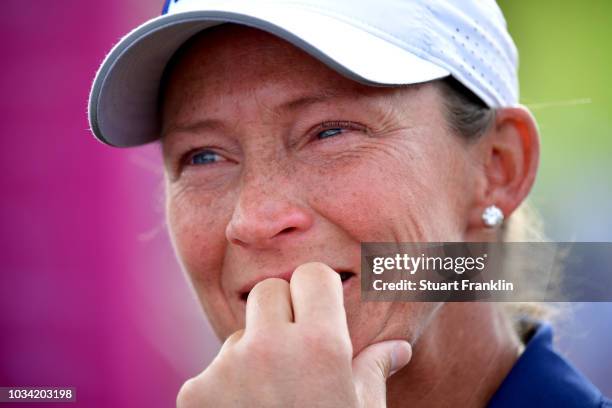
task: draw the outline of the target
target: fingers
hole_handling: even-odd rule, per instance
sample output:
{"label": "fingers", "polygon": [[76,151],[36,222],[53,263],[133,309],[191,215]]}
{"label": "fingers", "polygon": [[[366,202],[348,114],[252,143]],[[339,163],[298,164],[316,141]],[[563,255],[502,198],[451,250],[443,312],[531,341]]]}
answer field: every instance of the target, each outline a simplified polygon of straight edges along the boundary
{"label": "fingers", "polygon": [[399,340],[391,340],[374,344],[369,346],[360,352],[353,360],[353,378],[357,392],[364,406],[368,407],[373,406],[385,406],[386,396],[386,383],[387,379],[409,363],[412,356],[412,350],[411,346],[407,341]]}
{"label": "fingers", "polygon": [[317,262],[302,264],[295,270],[290,283],[291,298],[293,306],[294,319],[297,324],[304,323],[314,326],[325,327],[335,332],[339,331],[348,337],[348,331],[343,301],[343,289],[339,274],[325,264]]}
{"label": "fingers", "polygon": [[248,297],[246,308],[246,330],[254,328],[268,327],[280,324],[293,322],[293,312],[291,302],[289,283],[284,280],[275,278],[270,278],[260,282],[253,288]]}
{"label": "fingers", "polygon": [[221,355],[224,351],[231,347],[235,344],[243,337],[244,333],[244,329],[240,329],[233,333],[225,339],[217,356]]}

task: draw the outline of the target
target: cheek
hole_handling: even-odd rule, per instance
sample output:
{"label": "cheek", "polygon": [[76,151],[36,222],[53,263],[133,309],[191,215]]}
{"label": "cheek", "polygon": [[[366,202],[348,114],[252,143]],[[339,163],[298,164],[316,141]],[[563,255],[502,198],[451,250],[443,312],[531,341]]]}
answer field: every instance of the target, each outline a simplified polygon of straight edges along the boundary
{"label": "cheek", "polygon": [[366,158],[362,158],[346,169],[337,169],[331,174],[322,174],[318,183],[312,183],[319,191],[313,204],[324,217],[337,224],[357,241],[400,242],[454,241],[460,239],[461,231],[460,215],[463,211],[463,203],[459,193],[465,183],[465,169],[459,157],[447,146],[441,146],[420,144],[402,146],[391,153],[383,151]]}
{"label": "cheek", "polygon": [[[453,150],[463,147],[438,145],[434,143],[402,145],[398,142],[393,150],[382,146],[364,155],[359,155],[344,168],[340,165],[321,169],[310,173],[312,178],[307,183],[317,194],[312,193],[312,205],[323,218],[351,237],[354,243],[371,241],[378,242],[417,242],[456,241],[461,239],[460,213],[463,204],[460,199],[455,198],[463,186],[466,171],[461,157]],[[436,313],[441,304],[422,302],[362,302],[357,298],[345,299],[348,321],[355,354],[377,341],[401,338],[417,340]]]}
{"label": "cheek", "polygon": [[[167,199],[167,217],[172,240],[179,259],[194,280],[205,284],[217,280],[215,267],[223,251],[224,239],[220,239],[224,233],[223,226],[216,219],[211,208],[198,201],[197,195],[174,197],[170,193]],[[193,271],[198,271],[198,275],[192,275]]]}
{"label": "cheek", "polygon": [[383,341],[404,338],[413,344],[418,340],[429,323],[435,316],[442,303],[426,302],[366,302],[360,304],[358,308],[351,309],[347,307],[347,318],[353,346],[354,356],[369,345]]}
{"label": "cheek", "polygon": [[221,273],[226,248],[225,229],[227,222],[229,205],[224,205],[226,199],[216,200],[206,200],[206,195],[199,194],[195,191],[177,193],[176,189],[168,186],[167,195],[167,217],[170,234],[176,254],[183,268],[188,274],[204,310],[217,334],[222,337],[235,330],[236,320],[230,309],[223,291]]}

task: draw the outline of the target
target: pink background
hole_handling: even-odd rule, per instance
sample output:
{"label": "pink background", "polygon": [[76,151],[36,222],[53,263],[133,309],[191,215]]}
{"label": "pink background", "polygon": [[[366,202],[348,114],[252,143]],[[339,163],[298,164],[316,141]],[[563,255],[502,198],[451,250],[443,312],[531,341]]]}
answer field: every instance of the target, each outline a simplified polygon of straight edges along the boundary
{"label": "pink background", "polygon": [[[127,150],[111,149],[95,141],[89,132],[86,117],[87,95],[96,69],[111,45],[137,24],[160,13],[162,2],[129,0],[86,1],[78,0],[32,1],[3,0],[0,18],[2,68],[0,78],[1,190],[0,289],[0,386],[71,386],[77,388],[77,406],[97,407],[120,406],[172,407],[181,383],[204,368],[217,351],[218,343],[209,328],[171,250],[163,220],[163,189],[161,167],[155,146]],[[609,366],[597,362],[597,356],[580,358],[579,350],[586,344],[604,344],[592,336],[589,343],[574,341],[565,348],[578,352],[576,361],[601,388],[610,390]],[[610,316],[609,305],[594,309],[603,316]]]}
{"label": "pink background", "polygon": [[0,16],[2,66],[0,112],[2,190],[0,252],[0,386],[73,386],[77,388],[77,405],[92,407],[127,406],[169,407],[174,404],[176,393],[183,381],[204,367],[218,347],[173,256],[163,222],[162,181],[156,146],[132,150],[111,149],[94,140],[88,129],[86,111],[89,88],[98,65],[112,44],[137,24],[160,13],[162,2],[61,0],[57,1],[3,1]]}

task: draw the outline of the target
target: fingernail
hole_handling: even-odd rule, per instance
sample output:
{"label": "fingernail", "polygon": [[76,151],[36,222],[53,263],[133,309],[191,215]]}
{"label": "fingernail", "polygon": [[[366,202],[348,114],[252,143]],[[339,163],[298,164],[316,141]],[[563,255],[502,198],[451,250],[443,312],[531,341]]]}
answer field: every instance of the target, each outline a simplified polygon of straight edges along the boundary
{"label": "fingernail", "polygon": [[393,375],[402,368],[410,361],[412,352],[411,345],[406,341],[397,341],[392,349],[391,356],[391,366],[390,370],[389,377]]}

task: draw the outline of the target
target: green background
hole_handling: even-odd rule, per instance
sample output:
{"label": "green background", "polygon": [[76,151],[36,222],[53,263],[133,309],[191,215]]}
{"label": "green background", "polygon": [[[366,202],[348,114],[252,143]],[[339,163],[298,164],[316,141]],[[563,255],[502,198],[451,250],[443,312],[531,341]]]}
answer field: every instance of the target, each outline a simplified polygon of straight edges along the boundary
{"label": "green background", "polygon": [[[530,200],[542,217],[549,239],[557,241],[612,241],[612,1],[501,0],[497,2],[504,12],[509,30],[519,48],[520,64],[519,75],[521,91],[521,102],[532,110],[539,124],[542,142],[540,170]],[[609,346],[612,336],[612,303],[561,304],[555,323],[555,337],[558,348],[607,395],[612,395],[612,351]]]}
{"label": "green background", "polygon": [[544,219],[546,230],[550,237],[557,240],[612,241],[612,156],[612,1],[549,1],[503,0],[498,2],[506,17],[509,30],[518,47],[520,63],[519,73],[521,92],[520,101],[534,112],[539,125],[542,143],[540,168],[531,201]]}

